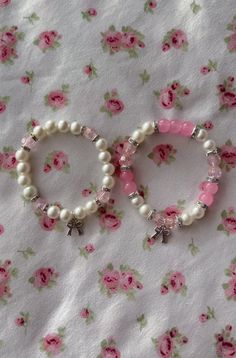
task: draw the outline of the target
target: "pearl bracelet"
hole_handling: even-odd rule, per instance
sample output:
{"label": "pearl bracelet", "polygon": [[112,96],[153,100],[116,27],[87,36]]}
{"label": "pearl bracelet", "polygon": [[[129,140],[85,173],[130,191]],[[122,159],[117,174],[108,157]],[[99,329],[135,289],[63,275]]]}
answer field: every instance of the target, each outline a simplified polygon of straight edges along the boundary
{"label": "pearl bracelet", "polygon": [[[110,193],[115,183],[113,176],[115,170],[114,166],[110,163],[111,159],[111,155],[109,151],[107,151],[108,145],[106,140],[98,135],[95,130],[86,126],[82,126],[76,121],[71,123],[71,124],[64,120],[62,120],[57,123],[51,120],[50,120],[45,123],[44,127],[38,126],[34,128],[32,133],[24,137],[21,142],[22,145],[20,149],[16,151],[16,158],[19,162],[17,166],[18,182],[23,188],[23,195],[25,199],[32,202],[35,209],[47,213],[48,217],[52,219],[59,219],[67,224],[69,230],[68,235],[72,235],[72,230],[76,228],[79,235],[83,234],[83,222],[86,217],[94,213],[99,209],[97,208],[104,205],[110,200]],[[38,189],[33,185],[31,176],[30,153],[32,149],[36,146],[38,141],[39,141],[57,132],[64,133],[69,132],[76,136],[82,136],[90,141],[94,143],[99,152],[98,158],[102,165],[102,170],[105,175],[102,181],[102,187],[98,192],[95,200],[88,201],[85,205],[85,207],[79,206],[72,211],[65,208],[60,208],[55,205],[51,205],[43,198],[39,196]]]}
{"label": "pearl bracelet", "polygon": [[[120,162],[121,173],[120,177],[123,184],[123,191],[129,198],[134,206],[138,209],[140,214],[149,220],[153,220],[155,224],[155,233],[150,238],[155,239],[161,238],[162,243],[167,242],[172,230],[178,227],[187,226],[192,224],[194,220],[202,218],[205,214],[206,209],[211,206],[214,200],[214,196],[218,189],[218,185],[222,172],[219,166],[221,161],[219,153],[220,151],[213,140],[209,139],[207,131],[189,121],[161,119],[157,121],[144,123],[141,128],[134,131],[124,146]],[[208,175],[205,182],[201,186],[202,191],[197,201],[190,211],[186,211],[175,218],[165,218],[162,214],[145,203],[143,197],[139,195],[132,168],[133,161],[135,152],[141,143],[145,140],[147,136],[151,135],[154,133],[164,133],[177,134],[186,137],[192,138],[199,142],[203,142],[203,147],[206,153],[208,165],[209,163]]]}

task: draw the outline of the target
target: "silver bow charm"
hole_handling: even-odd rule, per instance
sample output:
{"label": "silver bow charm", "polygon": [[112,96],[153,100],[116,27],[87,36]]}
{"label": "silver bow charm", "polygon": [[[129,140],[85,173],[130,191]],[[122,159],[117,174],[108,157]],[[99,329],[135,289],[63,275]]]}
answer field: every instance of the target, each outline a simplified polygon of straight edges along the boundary
{"label": "silver bow charm", "polygon": [[160,237],[161,239],[161,243],[165,243],[164,244],[168,243],[168,238],[171,234],[171,230],[164,225],[160,225],[162,226],[157,226],[155,229],[155,233],[150,237],[151,239],[158,240]]}
{"label": "silver bow charm", "polygon": [[74,217],[68,222],[67,226],[69,229],[68,233],[66,234],[69,236],[73,235],[72,234],[72,231],[75,229],[77,229],[78,233],[79,236],[84,234],[83,227],[83,222],[80,221]]}

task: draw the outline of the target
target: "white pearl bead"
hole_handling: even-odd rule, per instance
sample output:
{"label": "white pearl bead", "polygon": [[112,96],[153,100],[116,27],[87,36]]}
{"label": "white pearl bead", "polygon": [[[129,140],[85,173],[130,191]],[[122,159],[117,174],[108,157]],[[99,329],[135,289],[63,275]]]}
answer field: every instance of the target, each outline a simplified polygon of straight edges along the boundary
{"label": "white pearl bead", "polygon": [[39,139],[43,138],[45,134],[45,133],[44,129],[40,126],[37,126],[33,128],[33,133],[32,131],[33,136],[34,136]]}
{"label": "white pearl bead", "polygon": [[30,164],[26,162],[20,162],[19,164],[18,162],[16,169],[17,169],[17,173],[19,174],[23,174],[31,172],[30,171]]}
{"label": "white pearl bead", "polygon": [[199,219],[201,219],[205,214],[205,209],[198,205],[195,205],[192,210],[191,214],[194,218]]}
{"label": "white pearl bead", "polygon": [[48,120],[45,124],[44,128],[45,130],[48,134],[52,134],[56,132],[57,131],[57,127],[55,122],[52,120]]}
{"label": "white pearl bead", "polygon": [[79,123],[76,121],[75,121],[71,123],[70,127],[71,133],[75,135],[79,135],[81,131],[81,127]]}
{"label": "white pearl bead", "polygon": [[19,185],[26,186],[26,185],[30,185],[31,183],[31,178],[27,175],[19,175],[18,179],[17,180]]}
{"label": "white pearl bead", "polygon": [[96,202],[94,201],[96,200],[91,200],[93,201],[88,201],[85,206],[85,209],[88,214],[91,214],[96,212],[98,208],[98,206]]}
{"label": "white pearl bead", "polygon": [[107,149],[108,145],[107,141],[103,138],[101,138],[97,140],[95,144],[96,148],[100,151],[105,151]]}
{"label": "white pearl bead", "polygon": [[37,194],[37,188],[34,186],[27,186],[29,187],[25,187],[23,191],[23,195],[25,198],[25,199],[29,200],[36,196]]}
{"label": "white pearl bead", "polygon": [[183,225],[187,226],[192,224],[193,220],[193,218],[190,214],[186,213],[182,213],[180,217],[181,217]]}
{"label": "white pearl bead", "polygon": [[138,129],[134,131],[131,137],[132,139],[138,143],[140,143],[144,141],[145,137],[145,135],[143,134],[141,130]]}
{"label": "white pearl bead", "polygon": [[208,140],[203,143],[203,147],[206,151],[210,151],[216,149],[216,145],[215,141],[211,140]]}
{"label": "white pearl bead", "polygon": [[138,196],[136,197],[135,197],[131,199],[131,203],[136,207],[139,208],[142,204],[143,206],[144,200],[142,196]]}
{"label": "white pearl bead", "polygon": [[152,122],[145,122],[142,126],[142,131],[144,134],[145,135],[150,135],[154,133],[154,128]]}
{"label": "white pearl bead", "polygon": [[115,185],[115,181],[113,177],[108,175],[106,175],[103,179],[102,183],[106,188],[110,189]]}
{"label": "white pearl bead", "polygon": [[103,163],[107,163],[111,160],[111,156],[110,152],[107,151],[103,151],[99,153],[98,157],[99,161]]}
{"label": "white pearl bead", "polygon": [[69,131],[69,127],[68,122],[64,120],[60,120],[57,125],[59,132],[64,133],[68,132]]}
{"label": "white pearl bead", "polygon": [[76,207],[74,211],[75,216],[79,219],[84,219],[86,215],[86,213],[84,209],[85,208],[80,207]]}
{"label": "white pearl bead", "polygon": [[203,142],[207,140],[208,136],[208,132],[204,129],[200,129],[196,136],[196,140],[200,142]]}
{"label": "white pearl bead", "polygon": [[19,161],[27,161],[29,158],[29,152],[25,150],[23,148],[18,150],[17,150],[15,154],[15,156],[18,162]]}
{"label": "white pearl bead", "polygon": [[114,165],[110,163],[106,163],[108,164],[104,164],[102,168],[102,170],[104,174],[112,175],[114,173],[115,169]]}
{"label": "white pearl bead", "polygon": [[50,206],[47,211],[47,216],[52,219],[57,219],[60,215],[60,208],[57,206],[53,206],[55,205],[51,206]]}
{"label": "white pearl bead", "polygon": [[64,222],[69,222],[71,220],[72,216],[71,212],[67,209],[62,209],[60,213],[60,220]]}
{"label": "white pearl bead", "polygon": [[149,214],[151,210],[151,208],[148,204],[144,204],[139,208],[139,212],[142,216],[147,217]]}

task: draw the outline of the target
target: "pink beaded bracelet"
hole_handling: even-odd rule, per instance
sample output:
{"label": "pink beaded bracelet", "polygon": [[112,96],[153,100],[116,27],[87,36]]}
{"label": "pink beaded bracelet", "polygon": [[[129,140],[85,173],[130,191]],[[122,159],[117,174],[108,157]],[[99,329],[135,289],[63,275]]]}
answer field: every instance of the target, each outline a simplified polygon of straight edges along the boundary
{"label": "pink beaded bracelet", "polygon": [[[111,155],[109,151],[107,151],[108,145],[106,140],[98,135],[95,130],[86,126],[82,126],[76,121],[70,124],[66,121],[62,120],[57,123],[50,120],[46,122],[44,127],[36,126],[33,130],[33,132],[22,139],[22,144],[21,149],[17,150],[16,154],[16,158],[19,162],[17,166],[18,182],[23,188],[23,195],[26,200],[33,202],[33,205],[36,211],[41,211],[47,214],[48,217],[52,219],[59,219],[67,224],[69,230],[68,235],[71,235],[73,229],[77,229],[79,235],[83,234],[83,222],[86,217],[96,212],[99,207],[105,205],[109,202],[111,190],[115,183],[113,176],[115,168],[110,162],[111,160]],[[57,132],[65,133],[69,132],[76,136],[82,136],[94,143],[99,152],[98,158],[102,165],[102,170],[105,175],[103,179],[101,189],[99,190],[95,199],[87,202],[84,207],[78,206],[72,211],[54,204],[50,205],[47,201],[38,194],[38,190],[32,183],[30,162],[29,162],[31,150],[37,145],[37,142]]]}
{"label": "pink beaded bracelet", "polygon": [[[150,238],[155,239],[160,238],[163,243],[167,242],[172,230],[184,226],[191,225],[195,219],[199,219],[203,217],[207,208],[211,206],[214,200],[214,196],[218,189],[218,185],[222,172],[219,166],[221,161],[220,155],[220,151],[213,140],[208,139],[208,134],[206,130],[202,129],[197,125],[189,121],[161,119],[153,122],[145,122],[140,129],[135,130],[128,140],[123,149],[122,155],[120,159],[121,178],[124,192],[129,198],[134,206],[138,209],[140,214],[149,220],[155,221],[155,233]],[[194,205],[190,212],[185,211],[176,218],[165,218],[162,214],[145,203],[143,197],[139,195],[136,184],[132,167],[134,155],[138,147],[145,139],[145,137],[155,133],[167,133],[176,134],[195,139],[200,142],[203,142],[203,147],[206,152],[207,159],[209,166],[207,179],[201,185],[201,192],[197,201]]]}

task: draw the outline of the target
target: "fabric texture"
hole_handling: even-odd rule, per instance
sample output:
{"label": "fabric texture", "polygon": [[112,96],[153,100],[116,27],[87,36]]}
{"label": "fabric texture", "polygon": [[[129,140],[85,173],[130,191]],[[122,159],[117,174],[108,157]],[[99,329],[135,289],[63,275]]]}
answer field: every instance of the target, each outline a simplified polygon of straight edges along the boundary
{"label": "fabric texture", "polygon": [[[211,0],[98,1],[72,0],[30,1],[0,0],[0,187],[1,193],[0,210],[0,357],[5,358],[39,358],[43,357],[90,358],[179,358],[236,357],[236,159],[236,89],[234,84],[236,52],[236,8],[234,0],[221,1]],[[167,245],[149,240],[148,235],[154,233],[152,224],[142,219],[122,192],[117,165],[126,136],[145,121],[163,118],[189,119],[205,128],[221,148],[223,179],[214,204],[207,213],[206,217],[190,227],[175,232]],[[67,228],[59,222],[33,211],[31,204],[23,202],[21,188],[17,185],[15,151],[20,145],[21,138],[37,124],[44,124],[48,119],[78,121],[94,128],[109,141],[116,168],[117,183],[108,206],[86,221],[84,236],[66,237]],[[140,192],[149,203],[167,216],[174,216],[192,205],[199,192],[199,185],[207,175],[207,165],[202,146],[194,141],[171,135],[151,136],[139,150],[134,165]],[[83,138],[75,138],[68,134],[58,134],[40,144],[32,157],[34,181],[43,196],[53,203],[73,209],[94,197],[102,179],[102,173],[95,148]]]}

